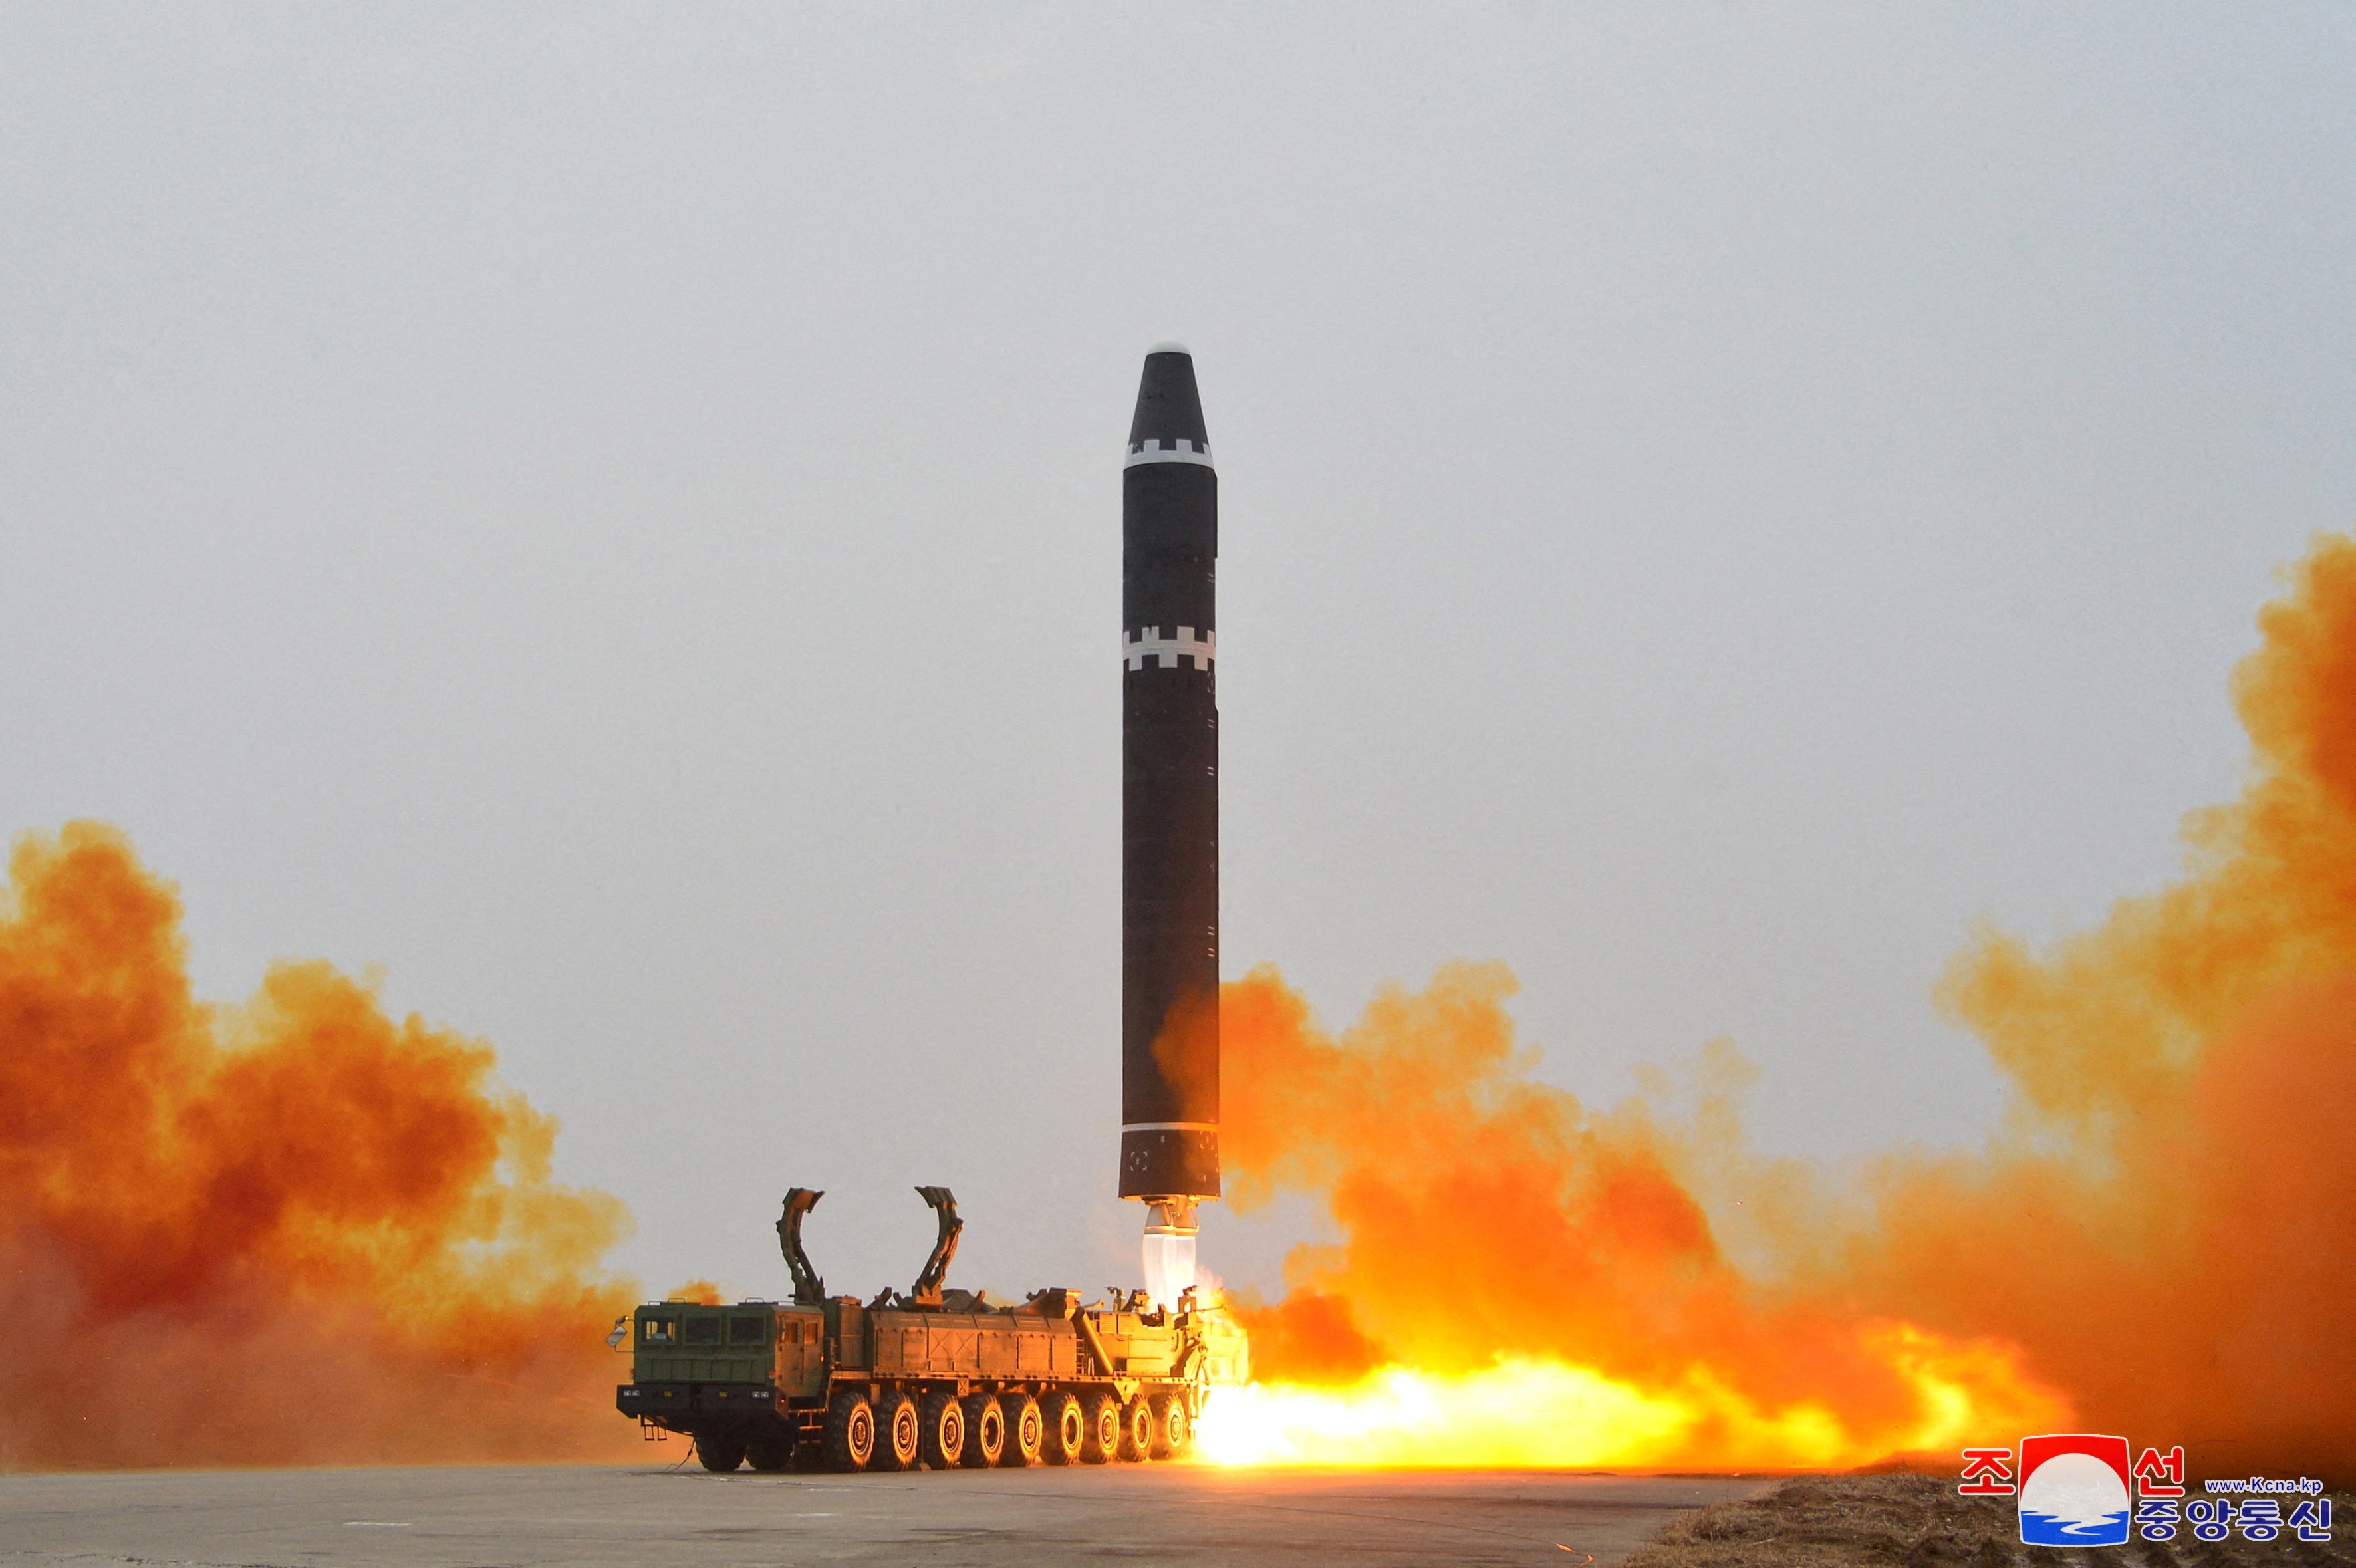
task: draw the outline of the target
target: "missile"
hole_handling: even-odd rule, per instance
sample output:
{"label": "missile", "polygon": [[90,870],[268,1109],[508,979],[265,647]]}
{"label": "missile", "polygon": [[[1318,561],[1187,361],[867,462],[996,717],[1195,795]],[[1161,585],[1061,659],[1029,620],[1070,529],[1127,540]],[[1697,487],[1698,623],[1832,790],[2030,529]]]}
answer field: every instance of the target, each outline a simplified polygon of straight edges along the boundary
{"label": "missile", "polygon": [[1190,353],[1181,344],[1160,343],[1146,354],[1123,472],[1123,1114],[1119,1194],[1149,1206],[1143,1254],[1148,1294],[1170,1306],[1195,1282],[1196,1202],[1219,1197],[1218,835],[1215,602],[1218,489]]}

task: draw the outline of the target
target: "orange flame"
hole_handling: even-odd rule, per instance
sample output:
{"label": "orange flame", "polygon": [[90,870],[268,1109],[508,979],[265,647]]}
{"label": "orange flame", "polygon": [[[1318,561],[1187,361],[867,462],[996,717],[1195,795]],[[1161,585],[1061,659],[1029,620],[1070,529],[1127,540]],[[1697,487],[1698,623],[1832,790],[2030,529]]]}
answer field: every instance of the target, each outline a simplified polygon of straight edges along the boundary
{"label": "orange flame", "polygon": [[1993,1441],[2071,1422],[2171,1445],[2218,1473],[2351,1467],[2356,1305],[2344,1274],[2356,1245],[2356,542],[2329,538],[2300,565],[2234,685],[2255,755],[2243,799],[2191,817],[2187,879],[2156,897],[2122,900],[2101,926],[2039,956],[2003,933],[1983,933],[1942,983],[1942,1003],[1982,1036],[2014,1090],[2004,1130],[1973,1155],[1890,1155],[1851,1189],[1743,1146],[1738,1110],[1749,1068],[1722,1042],[1704,1050],[1699,1112],[1679,1120],[1642,1097],[1601,1112],[1534,1079],[1503,1004],[1515,985],[1502,965],[1449,965],[1423,993],[1387,990],[1336,1039],[1269,968],[1226,988],[1225,1143],[1233,1198],[1245,1208],[1283,1188],[1319,1198],[1344,1240],[1291,1253],[1287,1299],[1247,1313],[1266,1388],[1233,1396],[1204,1423],[1212,1455],[1260,1462],[1832,1466]]}
{"label": "orange flame", "polygon": [[1995,1429],[2013,1433],[2048,1428],[2065,1415],[2052,1396],[2022,1381],[2009,1353],[1984,1344],[1951,1345],[1902,1324],[1869,1321],[1858,1329],[1858,1351],[1904,1380],[1914,1408],[1906,1421],[1862,1423],[1834,1397],[1806,1397],[1771,1408],[1730,1384],[1726,1371],[1697,1362],[1672,1382],[1652,1385],[1613,1379],[1560,1359],[1510,1357],[1472,1372],[1437,1373],[1391,1364],[1343,1389],[1258,1384],[1218,1391],[1199,1424],[1197,1439],[1203,1456],[1218,1464],[1411,1466],[1431,1468],[1661,1468],[1790,1469],[1855,1466],[1863,1455],[1950,1454]]}
{"label": "orange flame", "polygon": [[[1319,1195],[1345,1239],[1339,1247],[1297,1247],[1287,1264],[1294,1293],[1272,1306],[1243,1305],[1257,1366],[1273,1385],[1216,1397],[1201,1427],[1205,1455],[1237,1463],[1813,1467],[1956,1446],[1987,1430],[2042,1429],[2066,1419],[2065,1402],[2020,1370],[2009,1348],[1968,1337],[1953,1339],[1811,1293],[1764,1288],[1727,1261],[1702,1206],[1679,1176],[1697,1167],[1695,1130],[1672,1127],[1641,1099],[1597,1115],[1566,1091],[1533,1080],[1503,1004],[1515,987],[1503,965],[1448,965],[1421,994],[1389,989],[1337,1040],[1318,1030],[1301,998],[1266,967],[1226,989],[1222,1026],[1230,1069],[1223,1130],[1233,1200],[1248,1208],[1281,1186]],[[1708,1053],[1721,1099],[1740,1066],[1722,1045]]]}
{"label": "orange flame", "polygon": [[9,901],[0,915],[0,1467],[625,1456],[637,1440],[608,1402],[616,1366],[600,1333],[638,1294],[596,1266],[629,1225],[618,1200],[550,1181],[554,1122],[496,1083],[487,1046],[383,1013],[370,992],[322,962],[278,966],[245,1007],[206,1007],[190,997],[176,893],[143,870],[120,834],[94,823],[15,846]]}

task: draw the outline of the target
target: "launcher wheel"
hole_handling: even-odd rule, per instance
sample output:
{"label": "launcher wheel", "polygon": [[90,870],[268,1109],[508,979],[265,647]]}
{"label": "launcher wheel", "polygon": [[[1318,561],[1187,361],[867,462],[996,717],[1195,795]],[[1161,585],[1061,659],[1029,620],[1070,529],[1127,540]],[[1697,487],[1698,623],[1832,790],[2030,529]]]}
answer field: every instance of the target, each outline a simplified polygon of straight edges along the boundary
{"label": "launcher wheel", "polygon": [[1083,1463],[1100,1466],[1109,1462],[1117,1455],[1121,1437],[1121,1405],[1109,1393],[1093,1390],[1084,1401],[1084,1426],[1081,1456]]}
{"label": "launcher wheel", "polygon": [[841,1472],[864,1471],[874,1455],[876,1432],[873,1408],[864,1395],[845,1391],[838,1392],[827,1411],[822,1444],[823,1456],[829,1468]]}
{"label": "launcher wheel", "polygon": [[875,1452],[870,1467],[884,1471],[911,1470],[917,1465],[919,1446],[919,1417],[916,1402],[904,1391],[894,1390],[885,1391],[875,1407]]}
{"label": "launcher wheel", "polygon": [[959,1461],[967,1467],[980,1468],[996,1467],[1002,1458],[1006,1438],[1006,1425],[1002,1409],[997,1398],[986,1392],[979,1392],[967,1396],[963,1402],[966,1427],[966,1443]]}
{"label": "launcher wheel", "polygon": [[1151,1402],[1153,1433],[1151,1454],[1157,1460],[1174,1459],[1183,1455],[1191,1437],[1191,1424],[1185,1402],[1181,1396],[1170,1393],[1156,1394]]}
{"label": "launcher wheel", "polygon": [[1049,1465],[1066,1466],[1083,1461],[1087,1417],[1078,1397],[1067,1391],[1051,1391],[1041,1402],[1044,1438],[1041,1455]]}
{"label": "launcher wheel", "polygon": [[1151,1457],[1155,1439],[1153,1412],[1142,1396],[1131,1400],[1119,1409],[1119,1456],[1123,1462],[1141,1463]]}
{"label": "launcher wheel", "polygon": [[967,1444],[966,1417],[962,1404],[955,1394],[945,1391],[937,1391],[925,1396],[920,1422],[920,1455],[922,1462],[935,1470],[952,1467],[959,1463]]}
{"label": "launcher wheel", "polygon": [[1044,1419],[1038,1402],[1027,1392],[1002,1393],[999,1402],[1005,1422],[1005,1444],[1000,1463],[1007,1467],[1024,1467],[1040,1463],[1045,1440]]}

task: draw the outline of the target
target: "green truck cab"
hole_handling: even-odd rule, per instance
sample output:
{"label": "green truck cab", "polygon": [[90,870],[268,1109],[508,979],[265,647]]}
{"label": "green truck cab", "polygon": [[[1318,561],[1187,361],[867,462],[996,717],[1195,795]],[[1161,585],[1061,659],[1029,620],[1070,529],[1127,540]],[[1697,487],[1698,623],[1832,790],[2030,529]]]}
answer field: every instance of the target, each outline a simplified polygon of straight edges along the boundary
{"label": "green truck cab", "polygon": [[791,1305],[758,1300],[715,1305],[665,1301],[639,1306],[627,1321],[634,1380],[617,1389],[616,1408],[649,1427],[690,1434],[706,1468],[888,1470],[1167,1459],[1183,1454],[1211,1389],[1248,1380],[1248,1338],[1221,1302],[1189,1292],[1173,1311],[1154,1308],[1141,1293],[1089,1305],[1064,1288],[1033,1292],[1023,1304],[993,1307],[981,1294],[941,1288],[962,1225],[947,1188],[918,1188],[940,1218],[940,1237],[912,1293],[884,1292],[872,1302],[827,1294],[800,1246],[799,1222],[822,1194],[795,1187],[776,1228],[796,1290]]}

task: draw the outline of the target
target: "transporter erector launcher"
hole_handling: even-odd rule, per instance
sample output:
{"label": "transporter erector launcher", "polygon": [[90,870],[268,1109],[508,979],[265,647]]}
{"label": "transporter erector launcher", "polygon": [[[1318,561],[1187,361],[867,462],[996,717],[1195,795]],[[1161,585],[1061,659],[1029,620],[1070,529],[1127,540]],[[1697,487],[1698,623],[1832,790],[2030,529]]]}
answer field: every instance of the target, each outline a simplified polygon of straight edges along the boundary
{"label": "transporter erector launcher", "polygon": [[1123,1113],[1119,1194],[1149,1205],[1143,1259],[1148,1294],[1173,1305],[1195,1280],[1196,1201],[1219,1197],[1218,821],[1215,583],[1218,490],[1191,356],[1182,345],[1163,343],[1147,353],[1128,446],[1123,479]]}

